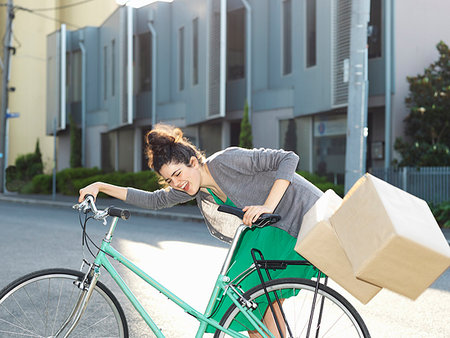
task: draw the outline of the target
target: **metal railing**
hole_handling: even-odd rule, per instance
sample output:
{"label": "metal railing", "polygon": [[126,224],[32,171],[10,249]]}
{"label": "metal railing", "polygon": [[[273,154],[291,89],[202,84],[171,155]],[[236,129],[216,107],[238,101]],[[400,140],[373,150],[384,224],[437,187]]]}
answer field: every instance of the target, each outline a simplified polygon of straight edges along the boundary
{"label": "metal railing", "polygon": [[423,167],[419,168],[411,167],[402,167],[398,168],[391,168],[387,169],[383,168],[375,168],[371,170],[371,174],[393,185],[418,197],[423,199],[429,203],[438,204],[446,201],[450,201],[450,167]]}

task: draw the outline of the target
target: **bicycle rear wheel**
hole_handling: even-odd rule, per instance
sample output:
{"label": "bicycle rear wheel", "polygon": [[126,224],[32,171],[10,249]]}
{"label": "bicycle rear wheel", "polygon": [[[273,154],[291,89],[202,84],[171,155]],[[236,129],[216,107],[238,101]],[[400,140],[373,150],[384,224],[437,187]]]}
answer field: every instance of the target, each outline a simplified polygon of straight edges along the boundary
{"label": "bicycle rear wheel", "polygon": [[[315,301],[315,308],[309,337],[371,337],[362,319],[352,305],[340,295],[329,287],[320,284],[317,297]],[[276,293],[281,300],[283,294],[296,295],[286,299],[282,303],[282,309],[286,316],[286,322],[291,332],[285,329],[282,336],[296,338],[307,337],[308,325],[313,302],[316,283],[314,281],[298,278],[287,278],[269,281],[265,284],[270,295]],[[233,329],[237,331],[250,331],[255,329],[250,325],[236,306],[232,304],[219,323],[224,327]],[[243,297],[256,303],[267,302],[262,285],[258,285],[245,293]],[[262,319],[264,314],[260,306],[253,312]],[[214,337],[229,337],[221,331],[217,330]]]}
{"label": "bicycle rear wheel", "polygon": [[[82,279],[85,275],[78,271],[63,269],[50,269],[31,273],[14,281],[0,292],[0,336],[15,337],[53,337],[60,329],[70,315],[82,292],[74,283]],[[97,282],[96,286],[83,316],[70,337],[128,337],[128,329],[126,320],[123,310],[115,297],[104,284]],[[64,337],[68,328],[66,327],[58,336]]]}

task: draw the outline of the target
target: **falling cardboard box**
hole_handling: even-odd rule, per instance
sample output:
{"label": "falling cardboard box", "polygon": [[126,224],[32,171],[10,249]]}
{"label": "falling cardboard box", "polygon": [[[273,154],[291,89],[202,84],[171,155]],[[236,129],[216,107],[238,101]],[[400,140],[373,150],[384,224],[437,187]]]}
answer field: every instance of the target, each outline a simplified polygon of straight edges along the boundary
{"label": "falling cardboard box", "polygon": [[388,289],[410,298],[415,299],[439,277],[450,265],[450,248],[426,202],[367,173],[359,180],[355,184],[346,195],[342,204],[336,212],[331,216],[330,220],[351,263],[357,278]]}
{"label": "falling cardboard box", "polygon": [[332,190],[327,190],[324,194],[305,215],[303,219],[295,250],[355,297],[364,304],[370,301],[382,288],[373,285],[355,278],[351,264],[346,255],[344,250],[341,246],[335,231],[329,221],[330,217],[333,213],[342,203],[342,199]]}

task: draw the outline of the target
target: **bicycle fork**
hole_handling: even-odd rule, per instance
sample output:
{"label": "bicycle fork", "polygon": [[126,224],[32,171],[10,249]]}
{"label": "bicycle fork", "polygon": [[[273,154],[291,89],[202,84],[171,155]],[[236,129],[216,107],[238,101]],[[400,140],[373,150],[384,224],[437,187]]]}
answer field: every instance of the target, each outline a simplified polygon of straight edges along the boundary
{"label": "bicycle fork", "polygon": [[[77,301],[73,309],[70,314],[61,327],[56,333],[54,337],[59,337],[69,324],[72,323],[67,331],[64,336],[64,338],[68,337],[71,334],[78,324],[87,307],[89,301],[93,291],[94,291],[97,282],[100,275],[100,271],[98,266],[92,264],[82,280],[80,281],[78,280],[73,283],[81,290]],[[83,268],[84,261],[82,266]]]}

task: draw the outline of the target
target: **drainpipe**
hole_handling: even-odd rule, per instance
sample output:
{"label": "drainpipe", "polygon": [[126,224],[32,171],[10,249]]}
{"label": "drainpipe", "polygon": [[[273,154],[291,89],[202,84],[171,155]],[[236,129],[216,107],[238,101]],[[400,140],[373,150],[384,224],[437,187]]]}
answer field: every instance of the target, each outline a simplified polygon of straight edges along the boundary
{"label": "drainpipe", "polygon": [[392,31],[392,26],[393,8],[391,0],[385,0],[385,59],[385,169],[389,168],[391,160],[391,94],[392,74],[391,70],[392,58],[392,47],[391,43]]}
{"label": "drainpipe", "polygon": [[252,123],[252,74],[251,69],[252,51],[251,47],[252,43],[252,34],[251,29],[252,21],[252,13],[250,3],[246,0],[242,0],[243,3],[246,9],[246,81],[246,89],[248,109],[248,116],[250,124]]}
{"label": "drainpipe", "polygon": [[79,46],[82,54],[81,77],[81,130],[82,134],[81,135],[81,163],[82,167],[86,167],[86,156],[85,152],[86,148],[86,50],[84,46],[84,32],[80,30],[79,39]]}
{"label": "drainpipe", "polygon": [[66,87],[65,89],[66,83],[66,25],[62,23],[60,33],[60,127],[63,131],[66,127]]}
{"label": "drainpipe", "polygon": [[226,114],[226,75],[227,37],[227,0],[221,0],[220,5],[220,102],[219,115],[224,118]]}
{"label": "drainpipe", "polygon": [[133,123],[133,73],[132,75],[133,69],[132,63],[133,55],[133,7],[127,7],[127,113],[128,111],[127,120],[128,125]]}
{"label": "drainpipe", "polygon": [[150,17],[148,23],[148,27],[151,33],[152,39],[152,76],[151,83],[152,97],[151,114],[152,128],[155,126],[156,122],[156,74],[157,70],[156,66],[157,64],[156,60],[157,56],[157,42],[156,44],[157,35],[156,31],[153,25],[153,11],[151,11]]}

